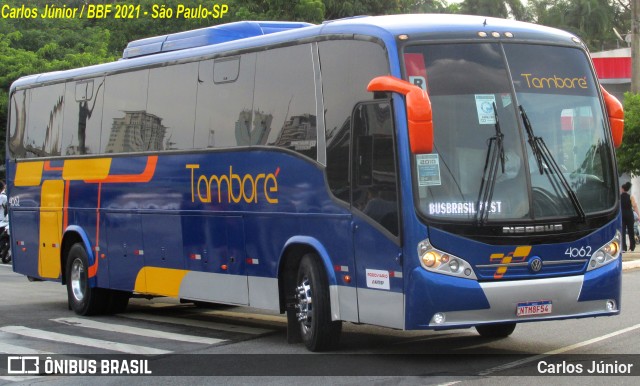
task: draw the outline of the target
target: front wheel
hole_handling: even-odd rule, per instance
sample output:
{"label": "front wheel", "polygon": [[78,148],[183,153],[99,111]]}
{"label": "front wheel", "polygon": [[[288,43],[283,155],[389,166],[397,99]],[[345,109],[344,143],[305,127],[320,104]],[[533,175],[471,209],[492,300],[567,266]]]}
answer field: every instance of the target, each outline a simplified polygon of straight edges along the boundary
{"label": "front wheel", "polygon": [[88,260],[86,252],[82,244],[76,243],[69,250],[66,263],[66,277],[68,298],[69,306],[76,314],[85,316],[104,313],[108,304],[107,292],[103,289],[90,286],[88,280]]}
{"label": "front wheel", "polygon": [[503,338],[508,336],[512,334],[516,326],[516,323],[500,323],[502,324],[479,325],[475,327],[477,331],[482,337],[491,338]]}
{"label": "front wheel", "polygon": [[313,254],[307,254],[302,258],[298,271],[296,283],[296,315],[301,334],[302,340],[307,348],[311,351],[322,351],[336,347],[341,333],[342,325],[341,321],[331,321],[329,290],[327,277],[318,257]]}

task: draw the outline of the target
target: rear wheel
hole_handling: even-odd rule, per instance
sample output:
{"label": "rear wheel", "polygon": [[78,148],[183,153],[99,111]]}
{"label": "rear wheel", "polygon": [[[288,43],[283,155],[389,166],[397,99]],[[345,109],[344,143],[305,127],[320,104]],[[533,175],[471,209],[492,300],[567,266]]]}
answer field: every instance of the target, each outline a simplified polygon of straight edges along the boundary
{"label": "rear wheel", "polygon": [[78,315],[93,315],[103,313],[108,309],[108,292],[104,289],[94,287],[90,287],[88,280],[88,261],[87,254],[82,244],[76,243],[69,250],[66,262],[66,273],[67,287],[69,307]]}
{"label": "rear wheel", "polygon": [[300,330],[302,340],[307,348],[311,351],[322,351],[337,347],[342,327],[341,321],[331,321],[329,290],[327,277],[318,257],[313,254],[307,254],[302,258],[298,271],[296,283],[296,315]]}
{"label": "rear wheel", "polygon": [[493,338],[501,338],[506,337],[512,334],[516,326],[516,323],[500,323],[502,324],[479,325],[475,327],[477,331],[482,337]]}

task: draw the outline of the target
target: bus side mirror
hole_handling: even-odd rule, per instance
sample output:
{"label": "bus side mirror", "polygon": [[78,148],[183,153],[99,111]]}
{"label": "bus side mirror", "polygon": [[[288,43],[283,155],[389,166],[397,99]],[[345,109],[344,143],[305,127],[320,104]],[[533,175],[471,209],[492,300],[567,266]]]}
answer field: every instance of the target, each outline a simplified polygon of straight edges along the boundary
{"label": "bus side mirror", "polygon": [[410,145],[410,149],[413,154],[418,154],[431,153],[433,149],[433,124],[431,103],[427,92],[416,86],[404,80],[390,76],[381,76],[373,79],[368,85],[367,90],[371,92],[395,92],[406,96],[406,105]]}
{"label": "bus side mirror", "polygon": [[617,148],[621,147],[624,129],[624,113],[622,104],[616,97],[609,93],[601,85],[601,89],[604,99],[611,129],[614,146]]}

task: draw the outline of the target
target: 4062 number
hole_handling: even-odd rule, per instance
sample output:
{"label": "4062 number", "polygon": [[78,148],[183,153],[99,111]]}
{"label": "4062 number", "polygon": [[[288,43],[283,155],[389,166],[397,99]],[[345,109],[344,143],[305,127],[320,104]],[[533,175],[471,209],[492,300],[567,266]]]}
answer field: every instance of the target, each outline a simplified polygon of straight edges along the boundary
{"label": "4062 number", "polygon": [[584,247],[579,247],[567,248],[564,254],[567,255],[572,258],[583,257],[590,257],[592,254],[592,248],[589,246],[582,246]]}

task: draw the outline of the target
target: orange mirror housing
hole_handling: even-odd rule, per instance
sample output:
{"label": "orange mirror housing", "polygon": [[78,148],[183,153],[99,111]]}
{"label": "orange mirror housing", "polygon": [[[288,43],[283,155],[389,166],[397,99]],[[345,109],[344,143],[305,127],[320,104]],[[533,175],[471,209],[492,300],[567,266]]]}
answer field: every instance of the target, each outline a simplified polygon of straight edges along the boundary
{"label": "orange mirror housing", "polygon": [[411,152],[415,154],[431,153],[433,149],[433,123],[431,103],[427,92],[407,81],[391,76],[381,76],[373,79],[368,85],[367,90],[371,92],[395,92],[406,96],[406,105],[410,147]]}
{"label": "orange mirror housing", "polygon": [[623,106],[619,100],[616,97],[609,93],[601,85],[601,90],[603,95],[611,128],[613,143],[616,148],[621,147],[624,129],[624,115]]}

